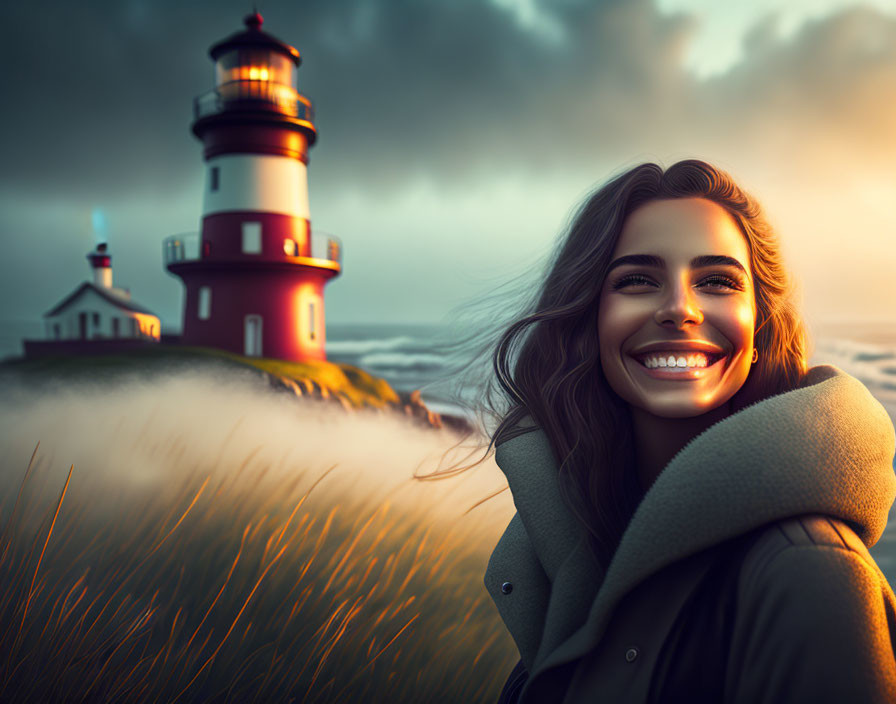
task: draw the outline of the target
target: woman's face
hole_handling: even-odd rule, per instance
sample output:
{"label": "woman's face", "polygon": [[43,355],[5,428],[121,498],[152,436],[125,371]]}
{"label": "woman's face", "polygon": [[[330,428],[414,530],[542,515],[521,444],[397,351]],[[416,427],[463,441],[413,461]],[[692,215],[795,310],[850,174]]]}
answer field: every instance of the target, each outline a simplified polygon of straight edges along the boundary
{"label": "woman's face", "polygon": [[698,416],[723,405],[741,388],[750,373],[756,315],[754,290],[747,241],[733,218],[723,207],[702,197],[653,201],[635,210],[626,220],[601,292],[598,319],[599,345],[602,369],[611,388],[630,405],[660,417],[679,418]]}

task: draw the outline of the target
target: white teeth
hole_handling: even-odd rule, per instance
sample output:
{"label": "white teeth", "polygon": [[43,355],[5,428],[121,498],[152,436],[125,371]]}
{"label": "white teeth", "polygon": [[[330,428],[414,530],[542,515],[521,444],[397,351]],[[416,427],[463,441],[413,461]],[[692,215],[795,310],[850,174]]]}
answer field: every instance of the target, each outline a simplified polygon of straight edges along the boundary
{"label": "white teeth", "polygon": [[642,358],[642,363],[649,368],[672,368],[676,369],[703,368],[708,366],[709,362],[707,355],[704,353],[698,352],[693,354],[675,356],[675,354],[652,355],[648,357]]}

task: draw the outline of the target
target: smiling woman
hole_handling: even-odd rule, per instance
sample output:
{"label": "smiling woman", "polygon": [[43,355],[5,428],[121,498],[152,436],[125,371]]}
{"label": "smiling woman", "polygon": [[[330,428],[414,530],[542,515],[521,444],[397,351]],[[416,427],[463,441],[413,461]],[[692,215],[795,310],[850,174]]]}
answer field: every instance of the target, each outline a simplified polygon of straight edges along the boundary
{"label": "smiling woman", "polygon": [[504,687],[503,702],[771,702],[896,701],[896,666],[891,628],[896,621],[896,597],[867,550],[882,534],[896,491],[893,473],[894,428],[887,414],[861,383],[830,365],[808,369],[806,336],[775,236],[757,204],[725,172],[692,159],[665,169],[651,163],[634,168],[597,190],[579,209],[530,308],[504,331],[493,352],[499,398],[490,408],[502,420],[490,439],[518,510],[490,558],[484,582],[518,647],[521,659]]}

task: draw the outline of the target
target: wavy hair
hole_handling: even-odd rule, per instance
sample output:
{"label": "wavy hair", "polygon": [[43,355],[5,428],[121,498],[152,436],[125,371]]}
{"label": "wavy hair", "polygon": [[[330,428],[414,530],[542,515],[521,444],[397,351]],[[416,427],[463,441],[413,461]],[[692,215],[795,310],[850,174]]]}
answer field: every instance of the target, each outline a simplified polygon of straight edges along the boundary
{"label": "wavy hair", "polygon": [[486,405],[500,421],[491,436],[487,451],[531,429],[527,415],[546,433],[559,465],[559,486],[564,500],[587,533],[591,550],[600,564],[607,566],[642,496],[634,469],[633,435],[628,405],[609,387],[600,364],[596,317],[600,294],[614,250],[628,215],[645,204],[660,199],[705,198],[725,208],[738,224],[748,244],[758,318],[753,342],[760,353],[743,387],[731,399],[732,413],[765,398],[797,387],[807,371],[808,341],[805,327],[794,302],[792,281],[785,267],[776,236],[757,203],[724,172],[700,160],[684,160],[664,170],[655,163],[644,163],[619,175],[592,193],[576,211],[554,254],[538,292],[526,309],[501,333],[491,355],[494,379],[486,395]]}

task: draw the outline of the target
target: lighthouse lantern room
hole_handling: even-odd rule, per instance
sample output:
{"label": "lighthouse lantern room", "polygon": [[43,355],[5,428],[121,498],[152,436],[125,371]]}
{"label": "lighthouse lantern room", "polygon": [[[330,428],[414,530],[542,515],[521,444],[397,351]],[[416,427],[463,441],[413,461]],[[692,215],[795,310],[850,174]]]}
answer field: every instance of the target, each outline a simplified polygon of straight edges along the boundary
{"label": "lighthouse lantern room", "polygon": [[257,12],[245,18],[245,29],[212,46],[209,53],[215,64],[215,89],[195,99],[192,131],[204,146],[205,178],[200,235],[167,237],[163,247],[167,269],[184,281],[183,344],[213,346],[241,354],[294,360],[325,359],[324,285],[341,271],[341,245],[336,238],[311,234],[307,179],[308,150],[316,138],[311,102],[296,90],[296,70],[300,63],[299,51],[261,30],[262,17]]}

